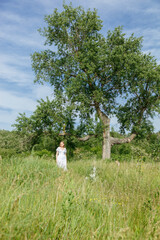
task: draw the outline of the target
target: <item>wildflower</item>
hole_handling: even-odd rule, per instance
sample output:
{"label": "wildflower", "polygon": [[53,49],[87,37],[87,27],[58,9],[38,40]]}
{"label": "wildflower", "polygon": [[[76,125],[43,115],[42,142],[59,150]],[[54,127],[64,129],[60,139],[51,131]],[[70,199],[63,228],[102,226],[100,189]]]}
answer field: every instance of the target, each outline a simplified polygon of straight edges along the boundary
{"label": "wildflower", "polygon": [[94,173],[90,174],[90,177],[94,179],[95,181],[96,175],[96,167],[93,168],[93,172]]}
{"label": "wildflower", "polygon": [[85,176],[85,179],[89,179],[90,176],[91,179],[94,180],[96,180],[96,167],[93,167],[93,173],[90,174],[88,178],[87,176],[86,178]]}

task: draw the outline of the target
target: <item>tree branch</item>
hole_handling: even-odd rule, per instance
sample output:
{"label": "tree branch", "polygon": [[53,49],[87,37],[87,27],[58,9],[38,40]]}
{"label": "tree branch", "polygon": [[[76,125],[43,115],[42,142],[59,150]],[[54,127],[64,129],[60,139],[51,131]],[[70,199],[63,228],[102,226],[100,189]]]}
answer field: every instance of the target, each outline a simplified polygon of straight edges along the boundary
{"label": "tree branch", "polygon": [[66,136],[67,134],[67,136],[72,134],[69,133],[64,132],[57,134],[60,136]]}
{"label": "tree branch", "polygon": [[115,144],[129,143],[130,142],[136,137],[136,134],[131,134],[129,137],[121,139],[117,138],[110,137],[111,146],[113,146]]}
{"label": "tree branch", "polygon": [[81,141],[86,141],[93,137],[97,136],[95,135],[87,135],[87,136],[80,138],[76,138]]}
{"label": "tree branch", "polygon": [[[94,137],[98,136],[96,135],[92,134],[94,135],[88,135],[80,138],[74,135],[72,135],[78,139],[78,140],[82,141],[86,141],[93,137]],[[58,134],[60,136],[71,136],[71,134],[69,133],[63,132]]]}
{"label": "tree branch", "polygon": [[107,117],[109,116],[107,116],[100,110],[99,103],[95,101],[94,100],[95,104],[95,107],[98,115],[102,121],[104,125],[104,126],[108,126],[110,119]]}

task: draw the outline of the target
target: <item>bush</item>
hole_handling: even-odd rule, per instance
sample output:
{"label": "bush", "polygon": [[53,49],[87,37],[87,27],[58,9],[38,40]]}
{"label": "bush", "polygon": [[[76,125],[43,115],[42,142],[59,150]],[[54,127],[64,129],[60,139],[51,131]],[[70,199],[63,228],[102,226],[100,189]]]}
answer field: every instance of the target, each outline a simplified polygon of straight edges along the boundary
{"label": "bush", "polygon": [[33,151],[32,153],[34,156],[43,157],[43,156],[48,157],[52,157],[53,155],[53,153],[52,152],[47,150],[48,149],[44,149],[40,151]]}
{"label": "bush", "polygon": [[98,158],[101,158],[102,156],[102,146],[100,145],[96,146],[90,148],[91,153],[95,154]]}
{"label": "bush", "polygon": [[16,150],[12,149],[10,149],[0,148],[0,154],[2,157],[3,158],[9,158],[16,155],[17,154]]}
{"label": "bush", "polygon": [[132,151],[131,144],[129,144],[123,143],[125,144],[116,145],[112,146],[111,152],[115,154],[120,154],[120,155],[124,154],[124,155],[128,154],[132,154]]}

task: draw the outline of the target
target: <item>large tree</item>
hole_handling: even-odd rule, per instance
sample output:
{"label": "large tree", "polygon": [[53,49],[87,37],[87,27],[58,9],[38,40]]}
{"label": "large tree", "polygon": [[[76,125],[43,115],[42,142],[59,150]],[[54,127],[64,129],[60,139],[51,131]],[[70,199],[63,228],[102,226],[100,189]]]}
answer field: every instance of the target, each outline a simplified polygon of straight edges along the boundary
{"label": "large tree", "polygon": [[[133,34],[127,38],[120,27],[115,28],[112,32],[108,31],[106,38],[101,32],[102,26],[102,22],[99,18],[96,10],[91,11],[90,9],[86,11],[81,7],[73,8],[71,3],[69,6],[64,4],[64,10],[60,13],[56,8],[52,14],[45,17],[45,21],[47,25],[44,29],[40,29],[40,34],[46,38],[45,45],[50,45],[49,49],[39,52],[35,52],[32,56],[32,66],[36,75],[35,81],[41,83],[44,81],[48,82],[53,86],[53,90],[56,98],[61,98],[62,95],[66,95],[71,104],[76,110],[80,112],[80,117],[84,119],[90,118],[93,113],[96,112],[103,124],[103,158],[110,158],[111,146],[116,143],[129,142],[135,137],[141,124],[145,122],[148,117],[152,117],[154,112],[159,111],[160,69],[155,60],[150,55],[142,54],[142,37],[136,38]],[[121,124],[123,129],[127,128],[132,133],[130,137],[121,140],[110,137],[110,119],[113,114],[117,116]]]}

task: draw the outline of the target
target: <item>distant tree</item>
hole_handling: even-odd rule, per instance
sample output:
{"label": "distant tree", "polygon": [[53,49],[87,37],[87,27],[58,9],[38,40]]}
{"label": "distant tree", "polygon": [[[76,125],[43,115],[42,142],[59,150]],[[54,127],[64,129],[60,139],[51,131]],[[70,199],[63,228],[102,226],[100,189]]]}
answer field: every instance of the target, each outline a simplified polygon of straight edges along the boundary
{"label": "distant tree", "polygon": [[[53,88],[54,94],[56,99],[61,99],[62,95],[66,96],[76,111],[80,113],[80,118],[83,120],[91,117],[95,111],[103,124],[103,159],[110,158],[111,146],[114,144],[129,142],[136,136],[142,123],[147,123],[148,117],[153,117],[154,113],[160,109],[160,67],[150,55],[143,54],[141,49],[142,45],[142,37],[136,38],[133,34],[127,39],[119,26],[112,31],[108,31],[107,37],[103,36],[100,31],[102,28],[102,22],[99,18],[96,10],[91,11],[90,9],[86,11],[81,7],[73,8],[71,3],[69,6],[63,4],[64,9],[60,14],[56,8],[52,14],[44,18],[48,26],[39,30],[42,36],[46,38],[45,45],[54,46],[52,49],[39,52],[35,52],[32,56],[32,66],[35,72],[36,76],[35,82],[43,83],[45,81],[50,83]],[[123,139],[114,138],[110,136],[110,119],[113,114],[117,116],[123,130],[127,129],[131,131],[131,136]],[[90,139],[85,137],[84,140]]]}

